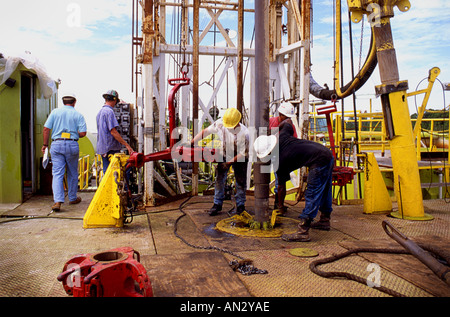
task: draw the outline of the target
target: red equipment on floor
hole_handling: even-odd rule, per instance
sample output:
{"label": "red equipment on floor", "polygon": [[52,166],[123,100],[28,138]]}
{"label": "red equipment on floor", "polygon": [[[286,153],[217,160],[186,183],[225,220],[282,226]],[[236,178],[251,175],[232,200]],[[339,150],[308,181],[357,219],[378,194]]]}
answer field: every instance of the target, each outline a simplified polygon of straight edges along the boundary
{"label": "red equipment on floor", "polygon": [[150,281],[148,277],[145,269],[140,262],[140,256],[138,252],[129,247],[123,247],[103,252],[91,254],[83,254],[72,257],[64,266],[63,272],[57,276],[58,281],[62,282],[66,293],[75,297],[152,297],[153,293]]}

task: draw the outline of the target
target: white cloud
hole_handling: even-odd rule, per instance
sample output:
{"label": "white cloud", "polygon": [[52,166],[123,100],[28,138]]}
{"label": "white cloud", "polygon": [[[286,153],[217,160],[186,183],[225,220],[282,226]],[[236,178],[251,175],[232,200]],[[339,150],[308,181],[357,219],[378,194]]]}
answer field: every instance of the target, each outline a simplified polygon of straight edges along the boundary
{"label": "white cloud", "polygon": [[[60,95],[70,91],[75,93],[78,99],[77,108],[86,118],[89,131],[96,132],[95,115],[103,104],[102,94],[110,89],[116,89],[124,100],[134,103],[134,99],[131,93],[131,31],[129,36],[123,35],[131,25],[131,9],[131,1],[113,0],[97,0],[93,1],[83,0],[42,0],[38,1],[28,0],[10,1],[2,5],[2,18],[0,22],[0,29],[2,41],[0,51],[7,56],[19,56],[25,51],[29,51],[42,62],[50,76],[56,79],[61,78]],[[102,34],[106,34],[118,26],[126,30],[120,34],[112,34],[102,38]],[[118,25],[124,20],[130,25]],[[72,23],[80,21],[79,25]],[[72,16],[79,13],[79,17]]]}
{"label": "white cloud", "polygon": [[[21,0],[2,3],[2,18],[0,24],[1,51],[6,55],[18,55],[26,50],[30,51],[39,58],[53,77],[62,79],[61,92],[73,91],[77,94],[79,101],[77,107],[86,117],[90,131],[95,131],[95,115],[103,104],[102,94],[109,89],[116,89],[125,100],[134,103],[134,95],[131,91],[131,25],[132,1],[118,0]],[[399,66],[400,77],[409,81],[410,91],[414,89],[421,79],[427,76],[429,68],[436,66],[441,67],[441,74],[438,78],[445,82],[450,81],[449,69],[450,45],[448,40],[450,29],[450,1],[429,0],[427,1],[411,1],[412,7],[410,11],[403,13],[395,9],[395,16],[392,20],[393,33]],[[332,0],[313,1],[314,11],[312,69],[315,79],[321,84],[327,83],[332,88],[333,67]],[[377,68],[372,77],[358,93],[361,107],[367,110],[369,101],[363,99],[374,94],[374,86],[380,84]],[[355,53],[355,66],[359,58],[359,40],[360,24],[353,24]],[[437,84],[429,105],[434,104],[442,107],[442,92]],[[348,53],[348,42],[345,42],[345,81],[349,81],[350,75]],[[202,80],[208,80],[212,74],[208,63],[202,63]],[[369,41],[369,30],[367,26],[364,31],[364,42],[362,57],[364,61]],[[79,7],[79,26],[73,26],[74,15]],[[235,26],[229,21],[224,23],[224,27],[237,28],[237,20]],[[374,108],[381,110],[378,99],[374,99]],[[235,102],[235,94],[230,91],[230,104]],[[251,36],[250,31],[246,36],[246,48]],[[220,95],[220,107],[226,98]],[[344,13],[344,24],[347,29],[347,17]],[[346,102],[346,107],[350,107],[351,99]],[[172,70],[167,69],[166,74],[170,74]],[[230,78],[235,74],[231,69]],[[219,36],[217,41],[224,40]],[[234,79],[230,84],[230,90],[233,84]],[[168,29],[167,37],[171,36]],[[344,37],[349,38],[345,32]]]}

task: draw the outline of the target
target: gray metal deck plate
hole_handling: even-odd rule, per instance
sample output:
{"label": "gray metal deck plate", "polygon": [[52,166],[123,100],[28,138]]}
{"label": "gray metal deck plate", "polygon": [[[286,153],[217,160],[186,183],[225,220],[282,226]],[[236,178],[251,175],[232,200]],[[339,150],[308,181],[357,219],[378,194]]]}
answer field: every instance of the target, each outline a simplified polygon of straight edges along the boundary
{"label": "gray metal deck plate", "polygon": [[[309,264],[314,258],[300,258],[290,255],[288,251],[293,248],[306,247],[320,252],[318,258],[332,255],[346,250],[339,244],[347,242],[370,241],[377,239],[388,239],[381,226],[382,220],[386,219],[387,215],[366,215],[362,213],[362,206],[334,206],[330,232],[311,230],[311,243],[289,243],[277,238],[250,238],[221,233],[214,230],[214,224],[228,215],[222,213],[212,218],[205,212],[212,204],[212,196],[193,197],[185,209],[187,215],[178,222],[178,233],[191,244],[202,246],[215,246],[233,251],[243,257],[251,259],[257,268],[268,270],[269,274],[245,276],[232,271],[228,264],[233,256],[221,252],[191,248],[174,235],[174,223],[182,213],[178,209],[183,200],[176,201],[163,206],[147,208],[148,214],[134,217],[133,222],[121,228],[83,229],[81,220],[43,218],[8,222],[11,218],[0,218],[0,251],[0,296],[66,296],[61,284],[55,279],[67,261],[76,254],[93,253],[126,246],[132,247],[140,253],[142,261],[154,286],[155,296],[222,296],[274,296],[281,297],[304,296],[334,296],[338,297],[353,296],[388,296],[383,293],[356,282],[339,279],[326,279],[316,275],[309,270]],[[409,237],[432,235],[450,239],[450,204],[444,201],[424,201],[427,212],[435,216],[433,221],[412,221],[390,218],[390,222]],[[51,196],[38,196],[11,210],[3,211],[2,216],[47,216],[52,202]],[[408,296],[434,296],[388,270],[383,270],[383,284]],[[336,270],[343,270],[366,277],[369,273],[365,270],[370,261],[361,256],[352,256],[334,264]],[[52,213],[49,217],[61,217],[82,218],[94,193],[82,192],[83,202],[78,205],[64,204],[62,213]],[[287,216],[296,219],[304,206],[300,203],[289,208]],[[253,208],[253,197],[248,197],[248,209]],[[213,290],[213,285],[218,285],[219,289]],[[227,210],[232,205],[228,201]]]}

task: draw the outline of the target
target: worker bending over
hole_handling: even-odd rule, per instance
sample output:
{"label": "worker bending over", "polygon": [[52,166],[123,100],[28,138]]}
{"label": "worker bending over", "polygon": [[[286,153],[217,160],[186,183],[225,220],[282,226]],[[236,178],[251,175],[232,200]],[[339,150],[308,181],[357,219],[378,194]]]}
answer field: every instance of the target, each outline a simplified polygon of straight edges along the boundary
{"label": "worker bending over", "polygon": [[[286,192],[286,182],[290,180],[290,172],[305,166],[309,168],[307,184],[307,188],[304,194],[305,202],[305,207],[299,217],[301,220],[296,233],[283,235],[282,239],[286,241],[296,241],[305,242],[310,241],[309,230],[312,226],[318,229],[326,230],[330,230],[330,218],[332,210],[332,173],[334,165],[334,158],[330,150],[319,143],[307,140],[299,139],[293,136],[294,132],[293,126],[291,120],[287,119],[282,122],[279,127],[278,144],[279,161],[276,173],[278,178],[278,209],[283,211]],[[275,138],[270,139],[266,136],[260,136],[257,140],[260,138],[267,138],[267,140],[274,140],[269,148],[274,149],[277,141]],[[312,222],[320,209],[321,213],[319,222],[313,223]],[[265,153],[271,152],[266,150]]]}
{"label": "worker bending over", "polygon": [[233,167],[235,179],[236,191],[235,197],[236,203],[236,214],[240,214],[245,210],[246,196],[246,186],[248,159],[249,139],[249,132],[246,126],[240,123],[242,116],[240,112],[234,108],[229,108],[224,114],[223,118],[219,119],[196,135],[191,142],[191,146],[195,146],[199,141],[211,134],[216,134],[222,143],[217,155],[215,155],[217,164],[215,186],[214,203],[212,207],[209,211],[209,215],[214,216],[218,214],[222,209],[222,205],[225,198],[225,189],[228,172],[231,166]]}

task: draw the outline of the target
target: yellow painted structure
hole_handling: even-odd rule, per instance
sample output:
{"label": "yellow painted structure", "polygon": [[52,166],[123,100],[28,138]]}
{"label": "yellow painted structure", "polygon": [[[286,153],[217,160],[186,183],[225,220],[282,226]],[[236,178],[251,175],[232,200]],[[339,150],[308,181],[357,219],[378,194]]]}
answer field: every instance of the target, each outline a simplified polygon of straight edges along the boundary
{"label": "yellow painted structure", "polygon": [[416,156],[416,151],[411,124],[407,100],[405,91],[398,91],[389,94],[392,116],[395,120],[395,137],[390,142],[391,153],[394,177],[394,189],[396,194],[398,205],[398,212],[392,214],[392,216],[413,220],[428,220],[433,218],[425,214],[424,211],[419,171]]}
{"label": "yellow painted structure", "polygon": [[367,153],[365,168],[365,173],[364,200],[364,204],[363,213],[370,214],[388,212],[392,211],[392,202],[385,183],[374,154],[372,153]]}
{"label": "yellow painted structure", "polygon": [[122,173],[122,168],[126,163],[129,157],[129,156],[121,153],[120,154],[116,154],[110,158],[111,162],[85,214],[83,221],[83,228],[99,228],[122,227],[124,222],[124,213],[119,194],[118,193],[118,184],[116,183],[123,181],[124,173]]}
{"label": "yellow painted structure", "polygon": [[[424,212],[420,178],[416,152],[407,99],[407,81],[399,81],[399,74],[390,21],[394,14],[394,7],[397,6],[400,11],[405,12],[409,10],[411,6],[409,0],[347,0],[353,22],[359,22],[364,14],[372,14],[373,5],[377,9],[373,31],[377,51],[378,67],[382,84],[376,87],[377,94],[381,95],[384,116],[389,125],[387,126],[394,176],[394,187],[399,211],[392,216],[414,220],[422,220],[431,219]],[[336,13],[338,24],[341,22],[340,13]],[[340,11],[340,0],[337,0],[337,11]]]}

